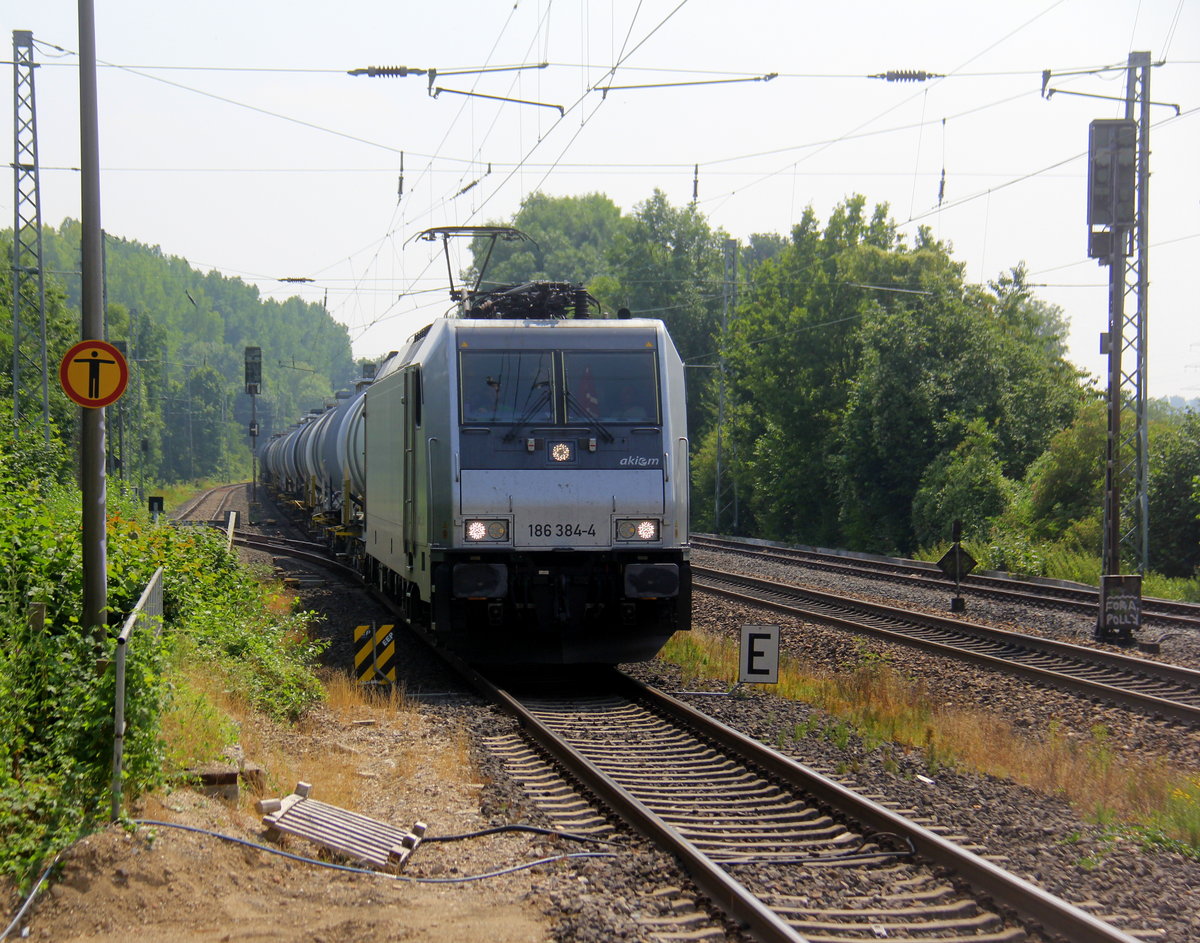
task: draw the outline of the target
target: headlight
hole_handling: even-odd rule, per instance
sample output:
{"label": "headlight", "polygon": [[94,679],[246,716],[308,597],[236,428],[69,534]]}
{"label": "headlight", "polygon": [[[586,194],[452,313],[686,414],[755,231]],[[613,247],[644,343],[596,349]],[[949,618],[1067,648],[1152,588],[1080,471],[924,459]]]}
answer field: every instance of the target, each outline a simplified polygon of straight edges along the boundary
{"label": "headlight", "polygon": [[617,520],[616,525],[616,536],[618,540],[630,541],[635,540],[650,541],[659,539],[659,521],[655,519],[644,519],[642,520]]}
{"label": "headlight", "polygon": [[508,539],[508,522],[503,520],[467,520],[465,524],[465,539],[470,542],[491,541],[504,541]]}
{"label": "headlight", "polygon": [[567,462],[573,460],[573,448],[571,443],[562,441],[552,443],[550,447],[550,456],[553,461],[558,462]]}

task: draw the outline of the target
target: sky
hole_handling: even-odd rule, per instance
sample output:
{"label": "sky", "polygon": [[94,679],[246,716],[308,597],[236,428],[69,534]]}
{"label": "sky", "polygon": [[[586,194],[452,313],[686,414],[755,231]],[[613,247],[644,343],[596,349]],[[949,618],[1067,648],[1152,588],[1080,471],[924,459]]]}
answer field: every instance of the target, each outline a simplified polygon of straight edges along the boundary
{"label": "sky", "polygon": [[[627,214],[659,188],[678,207],[694,201],[711,225],[744,243],[753,233],[788,233],[809,205],[821,220],[851,194],[885,204],[910,245],[919,225],[951,245],[970,282],[985,283],[1023,263],[1038,297],[1063,309],[1072,361],[1094,378],[1107,376],[1099,341],[1108,321],[1107,269],[1087,258],[1086,193],[1088,122],[1123,116],[1129,52],[1151,53],[1151,126],[1147,386],[1150,397],[1200,397],[1200,307],[1194,273],[1200,250],[1200,0],[1009,0],[1003,3],[768,0],[342,0],[208,0],[204,4],[111,0],[96,3],[102,224],[106,231],[258,286],[262,296],[320,301],[347,327],[357,357],[380,357],[449,307],[447,268],[439,246],[413,238],[430,227],[508,223],[528,194],[606,194]],[[0,0],[0,25],[33,32],[42,218],[50,226],[80,215],[77,4],[71,0]],[[437,71],[394,78],[347,74],[373,65]],[[890,82],[874,77],[893,69],[937,74],[924,82]],[[0,219],[13,220],[13,187],[0,187]],[[3,95],[3,127],[12,128],[12,95]],[[466,263],[464,240],[455,247],[454,274]]]}

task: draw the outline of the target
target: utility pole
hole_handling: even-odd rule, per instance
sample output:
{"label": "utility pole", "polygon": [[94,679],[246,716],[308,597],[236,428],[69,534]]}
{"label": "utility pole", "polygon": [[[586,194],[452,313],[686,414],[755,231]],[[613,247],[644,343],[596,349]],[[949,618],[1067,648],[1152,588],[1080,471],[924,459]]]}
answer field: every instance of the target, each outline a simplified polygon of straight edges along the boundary
{"label": "utility pole", "polygon": [[[81,169],[82,262],[81,335],[84,340],[104,338],[102,238],[100,206],[99,142],[94,9],[92,0],[78,0]],[[107,636],[105,408],[82,408],[81,425],[82,554],[83,572],[83,625],[101,640]]]}
{"label": "utility pole", "polygon": [[[42,437],[49,443],[49,406],[44,270],[36,112],[32,31],[13,30],[14,135],[13,326],[13,421],[18,434],[33,428],[40,399]],[[28,306],[23,296],[31,293],[29,285],[36,285],[36,312],[22,310]]]}

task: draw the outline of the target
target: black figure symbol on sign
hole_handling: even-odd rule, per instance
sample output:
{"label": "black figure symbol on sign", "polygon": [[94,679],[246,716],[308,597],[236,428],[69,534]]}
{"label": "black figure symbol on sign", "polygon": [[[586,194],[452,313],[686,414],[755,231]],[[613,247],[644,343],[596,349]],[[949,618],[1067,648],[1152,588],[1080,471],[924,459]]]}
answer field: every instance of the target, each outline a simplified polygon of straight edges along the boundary
{"label": "black figure symbol on sign", "polygon": [[90,358],[75,358],[74,363],[87,363],[89,372],[88,379],[88,399],[101,399],[100,384],[100,369],[102,364],[116,365],[117,361],[108,359],[100,360],[99,355],[100,351],[93,348],[90,352]]}
{"label": "black figure symbol on sign", "polygon": [[64,355],[59,366],[59,380],[68,397],[84,408],[102,408],[116,401],[123,393],[129,380],[129,369],[126,361],[120,350],[115,346],[99,340],[86,340],[72,346]]}

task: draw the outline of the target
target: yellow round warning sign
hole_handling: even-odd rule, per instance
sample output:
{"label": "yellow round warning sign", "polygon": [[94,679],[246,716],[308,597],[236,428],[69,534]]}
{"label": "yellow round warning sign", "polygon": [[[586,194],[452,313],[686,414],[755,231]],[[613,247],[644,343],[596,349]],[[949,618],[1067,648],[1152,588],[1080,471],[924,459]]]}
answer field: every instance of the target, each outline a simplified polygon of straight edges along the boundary
{"label": "yellow round warning sign", "polygon": [[73,346],[62,359],[59,370],[60,381],[64,390],[73,401],[86,408],[100,408],[115,402],[124,392],[128,382],[129,373],[125,357],[113,346],[100,340],[85,340]]}

